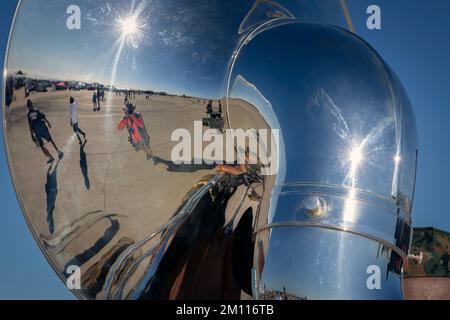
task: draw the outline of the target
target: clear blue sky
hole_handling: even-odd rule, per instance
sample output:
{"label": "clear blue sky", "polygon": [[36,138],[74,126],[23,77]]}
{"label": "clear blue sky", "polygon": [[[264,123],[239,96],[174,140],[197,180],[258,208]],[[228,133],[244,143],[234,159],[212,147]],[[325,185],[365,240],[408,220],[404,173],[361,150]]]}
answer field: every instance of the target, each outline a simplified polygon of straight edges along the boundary
{"label": "clear blue sky", "polygon": [[[419,129],[420,151],[416,195],[413,214],[415,226],[432,226],[450,231],[450,213],[445,201],[450,194],[450,124],[450,40],[450,29],[448,25],[448,15],[450,4],[449,0],[415,1],[401,0],[385,1],[348,0],[348,5],[357,33],[370,43],[393,68],[403,83],[414,106]],[[31,236],[19,208],[10,180],[4,153],[2,148],[0,154],[0,178],[2,189],[0,196],[2,222],[0,226],[0,299],[10,298],[37,299],[71,299],[71,295],[47,263]],[[121,74],[127,74],[125,67],[135,71],[129,74],[162,75],[159,81],[175,92],[185,89],[201,94],[216,95],[223,75],[214,75],[218,63],[223,63],[222,59],[228,59],[230,53],[223,49],[228,46],[225,38],[221,48],[200,48],[196,51],[173,48],[171,57],[161,51],[157,44],[169,41],[188,48],[191,39],[180,37],[176,29],[168,33],[158,33],[153,42],[153,59],[170,60],[175,59],[179,64],[172,65],[170,70],[132,68],[137,54],[129,49],[119,69]],[[0,10],[0,56],[3,57],[8,32],[15,6],[15,0],[2,0]],[[372,4],[378,4],[382,10],[382,30],[371,31],[366,28],[366,8]],[[189,67],[194,62],[203,62],[205,73],[198,79],[190,79]],[[215,35],[214,30],[203,29],[213,23],[192,23],[192,37],[206,31],[209,37]],[[100,32],[92,36],[93,45],[116,41],[111,35]],[[46,10],[46,4],[68,6],[65,0],[57,1],[41,0],[36,2],[51,15],[57,10]],[[64,50],[79,50],[82,56],[90,56],[90,48],[62,48],[55,48],[55,57],[64,54]],[[89,70],[84,70],[82,59],[80,65],[64,71],[69,76],[80,73],[89,75]],[[171,77],[172,70],[183,70],[184,74],[177,83]],[[91,77],[102,81],[106,73],[97,69]],[[52,34],[57,39],[64,39],[64,30],[54,30]],[[124,85],[134,86],[134,77],[120,79]],[[146,85],[158,89],[149,76]],[[215,60],[207,53],[213,50],[220,59]],[[96,23],[106,27],[105,22],[91,20],[87,23]],[[111,59],[111,54],[106,52],[100,59]],[[44,23],[37,27],[45,31],[49,26]],[[62,19],[50,15],[49,19]],[[188,82],[190,88],[182,88]],[[216,83],[213,87],[204,83]],[[223,17],[215,17],[211,19],[226,19]],[[37,44],[40,36],[37,31]],[[33,19],[26,19],[32,24]]]}
{"label": "clear blue sky", "polygon": [[[405,0],[385,1],[347,0],[357,33],[370,43],[396,72],[404,86],[414,107],[418,127],[420,151],[413,216],[414,226],[433,226],[450,231],[450,210],[445,201],[450,195],[450,68],[450,33],[448,13],[450,12],[450,0],[417,0],[411,1]],[[378,4],[382,10],[382,29],[374,31],[367,30],[365,9],[372,4]]]}

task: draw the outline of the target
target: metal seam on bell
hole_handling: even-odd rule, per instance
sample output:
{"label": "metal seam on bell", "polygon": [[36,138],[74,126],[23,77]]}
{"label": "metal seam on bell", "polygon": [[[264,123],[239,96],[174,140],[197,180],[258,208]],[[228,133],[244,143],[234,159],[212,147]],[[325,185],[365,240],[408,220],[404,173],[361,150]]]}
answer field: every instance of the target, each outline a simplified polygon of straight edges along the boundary
{"label": "metal seam on bell", "polygon": [[[411,221],[408,219],[398,214],[390,209],[363,199],[359,198],[355,198],[353,201],[368,205],[373,206],[385,211],[390,214],[397,218],[401,219],[403,221],[409,226],[411,226]],[[276,196],[291,195],[303,195],[314,196],[321,195],[340,198],[343,199],[347,199],[347,197],[330,193],[324,193],[326,192],[321,193],[317,192],[316,193],[312,192],[281,192],[283,193],[274,194],[272,194]]]}
{"label": "metal seam on bell", "polygon": [[254,236],[256,237],[258,233],[267,229],[281,227],[313,227],[326,229],[345,232],[357,235],[380,243],[384,245],[394,251],[405,261],[407,260],[407,254],[401,250],[401,249],[385,240],[371,235],[370,234],[354,230],[354,229],[325,224],[305,222],[295,221],[297,222],[291,222],[273,223],[265,225],[260,227],[254,232]]}
{"label": "metal seam on bell", "polygon": [[[397,205],[394,201],[389,200],[377,194],[368,192],[363,190],[356,190],[354,201],[361,203],[370,205],[386,211],[395,217],[400,219],[405,222],[410,227],[412,223],[410,214],[406,213],[401,206]],[[287,191],[281,191],[286,188],[297,189],[308,187],[324,188],[329,190],[336,189],[334,190],[349,191],[348,187],[333,185],[307,184],[300,183],[298,184],[289,184],[273,187],[272,196],[295,195],[323,195],[333,197],[337,197],[345,200],[348,196],[334,193],[331,191],[324,190],[304,191],[291,190]],[[371,199],[366,199],[359,195],[363,195],[365,196]],[[379,200],[384,203],[378,203],[374,200]],[[374,199],[373,201],[369,200]]]}
{"label": "metal seam on bell", "polygon": [[364,190],[365,189],[353,188],[353,187],[334,184],[322,184],[303,182],[290,182],[292,183],[281,184],[283,185],[278,185],[273,187],[274,192],[279,189],[288,188],[314,187],[332,188],[344,190],[353,189],[357,192],[363,194],[370,196],[395,205],[395,201],[393,199],[385,197],[376,193]]}

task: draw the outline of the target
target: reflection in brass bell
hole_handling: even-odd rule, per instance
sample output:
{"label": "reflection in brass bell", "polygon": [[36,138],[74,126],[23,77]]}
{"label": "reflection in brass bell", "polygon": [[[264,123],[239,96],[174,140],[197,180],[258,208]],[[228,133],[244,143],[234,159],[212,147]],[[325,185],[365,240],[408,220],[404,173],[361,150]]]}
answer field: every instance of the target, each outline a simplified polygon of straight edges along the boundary
{"label": "reflection in brass bell", "polygon": [[[14,21],[7,59],[6,101],[3,112],[5,142],[11,174],[23,212],[37,243],[64,283],[76,266],[80,270],[82,288],[73,288],[74,295],[89,299],[401,299],[402,262],[409,245],[417,150],[414,114],[402,85],[377,52],[354,33],[342,1],[211,1],[197,2],[175,0],[126,2],[113,0],[99,2],[83,1],[79,8],[83,18],[80,30],[67,28],[60,18],[72,4],[72,0],[21,1]],[[376,264],[383,274],[381,291],[366,287],[368,267]]]}

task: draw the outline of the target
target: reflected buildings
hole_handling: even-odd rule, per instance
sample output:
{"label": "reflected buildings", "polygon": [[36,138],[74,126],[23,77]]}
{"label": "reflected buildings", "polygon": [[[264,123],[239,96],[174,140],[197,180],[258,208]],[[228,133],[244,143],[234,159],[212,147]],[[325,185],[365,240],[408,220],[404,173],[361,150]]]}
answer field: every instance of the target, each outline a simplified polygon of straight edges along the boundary
{"label": "reflected buildings", "polygon": [[[408,252],[417,147],[414,116],[406,94],[391,70],[371,47],[354,34],[343,0],[322,4],[300,1],[169,1],[132,1],[131,6],[120,1],[80,2],[84,18],[81,31],[56,28],[58,11],[64,13],[69,1],[22,1],[15,21],[8,56],[8,70],[26,70],[30,79],[50,82],[47,92],[31,91],[31,100],[52,119],[54,137],[66,155],[52,170],[28,139],[24,100],[16,89],[16,100],[4,109],[5,135],[10,166],[19,199],[33,234],[54,268],[64,281],[70,266],[81,267],[82,289],[73,292],[83,299],[278,299],[380,299],[401,298],[402,260]],[[124,92],[137,92],[126,96],[145,121],[153,156],[148,159],[135,152],[128,135],[118,130],[117,125],[124,115]],[[193,159],[180,164],[173,160],[173,151],[179,141],[172,138],[174,131],[181,129],[194,136],[195,123],[205,124],[206,100],[220,101],[219,126],[208,121],[203,139],[192,138]],[[231,130],[259,132],[242,149],[237,140],[223,154],[241,157],[244,163],[222,159],[220,167],[197,158],[215,138],[224,136]],[[80,119],[90,140],[79,149],[69,126],[65,102],[70,94],[65,90],[53,90],[54,84],[66,81],[89,84],[70,92],[78,102]],[[92,112],[93,89],[108,88],[101,111]],[[379,266],[381,288],[373,290],[367,284],[370,266]],[[44,182],[49,174],[53,183],[49,189]],[[40,26],[32,22],[47,17]]]}

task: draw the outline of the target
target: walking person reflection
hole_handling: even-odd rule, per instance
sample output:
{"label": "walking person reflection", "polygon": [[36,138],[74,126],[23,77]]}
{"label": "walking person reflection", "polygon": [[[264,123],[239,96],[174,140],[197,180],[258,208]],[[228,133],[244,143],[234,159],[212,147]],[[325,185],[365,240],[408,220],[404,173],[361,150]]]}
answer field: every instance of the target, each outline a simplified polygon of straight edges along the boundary
{"label": "walking person reflection", "polygon": [[53,157],[48,150],[44,145],[44,140],[45,140],[51,143],[57,152],[60,160],[63,156],[63,153],[60,151],[50,135],[49,128],[51,128],[51,124],[47,119],[44,113],[40,112],[36,107],[35,109],[32,102],[29,98],[27,101],[28,113],[27,117],[32,141],[36,144],[49,159],[48,164],[54,161]]}
{"label": "walking person reflection", "polygon": [[78,122],[78,108],[77,103],[73,97],[70,97],[70,106],[69,110],[70,114],[70,122],[75,134],[76,134],[79,141],[79,144],[82,145],[82,141],[80,137],[80,133],[83,136],[85,144],[87,142],[86,135],[79,127]]}
{"label": "walking person reflection", "polygon": [[149,136],[144,122],[141,114],[135,111],[135,107],[131,103],[127,103],[124,116],[118,125],[118,129],[121,130],[127,128],[129,135],[129,140],[132,145],[136,151],[143,150],[146,154],[147,160],[153,159],[153,154],[152,150],[150,146],[150,136]]}
{"label": "walking person reflection", "polygon": [[94,92],[93,95],[92,99],[93,107],[93,111],[96,112],[97,110],[97,100],[98,98],[96,92]]}
{"label": "walking person reflection", "polygon": [[100,88],[98,89],[97,90],[97,109],[95,110],[100,111],[101,107],[101,98],[102,100],[101,92]]}

